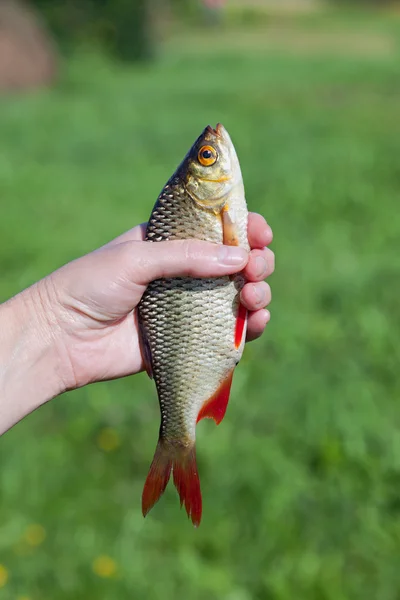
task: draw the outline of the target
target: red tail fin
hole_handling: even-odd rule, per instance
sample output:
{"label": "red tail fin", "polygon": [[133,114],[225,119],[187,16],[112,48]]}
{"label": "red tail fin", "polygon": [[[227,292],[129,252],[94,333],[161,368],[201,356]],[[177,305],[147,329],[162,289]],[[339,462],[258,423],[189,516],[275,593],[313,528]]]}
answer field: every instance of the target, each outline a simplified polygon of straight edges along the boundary
{"label": "red tail fin", "polygon": [[144,517],[148,513],[164,492],[170,478],[172,465],[172,461],[162,440],[159,440],[151,466],[144,487],[142,497],[142,511]]}
{"label": "red tail fin", "polygon": [[195,450],[195,445],[190,449],[183,447],[169,445],[161,440],[159,440],[151,467],[145,483],[142,498],[142,512],[145,517],[164,492],[170,478],[171,470],[173,468],[173,480],[180,496],[181,506],[184,504],[188,515],[191,519],[194,526],[196,527],[200,524],[202,509],[202,501],[199,478],[197,470]]}
{"label": "red tail fin", "polygon": [[182,459],[178,458],[173,462],[173,478],[175,486],[178,491],[180,497],[181,505],[185,504],[185,508],[188,515],[191,519],[194,526],[196,527],[200,524],[202,511],[202,500],[199,477],[197,469],[195,446],[193,446],[188,453],[182,455]]}

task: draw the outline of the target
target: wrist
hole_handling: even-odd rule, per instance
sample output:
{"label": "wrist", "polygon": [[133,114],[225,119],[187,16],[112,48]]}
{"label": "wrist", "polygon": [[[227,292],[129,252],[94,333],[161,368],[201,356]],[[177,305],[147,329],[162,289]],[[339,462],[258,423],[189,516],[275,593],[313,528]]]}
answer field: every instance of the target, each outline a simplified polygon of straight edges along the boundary
{"label": "wrist", "polygon": [[41,281],[0,306],[0,435],[32,411],[65,390],[61,372],[58,345],[58,327],[56,323],[52,323],[51,312],[45,291],[45,282]]}

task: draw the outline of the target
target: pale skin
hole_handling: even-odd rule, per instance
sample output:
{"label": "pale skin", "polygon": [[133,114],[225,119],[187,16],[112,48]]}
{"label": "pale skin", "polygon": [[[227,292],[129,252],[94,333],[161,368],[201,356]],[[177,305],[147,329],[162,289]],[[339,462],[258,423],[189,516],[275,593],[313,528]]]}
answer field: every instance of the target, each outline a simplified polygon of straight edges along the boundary
{"label": "pale skin", "polygon": [[249,253],[241,248],[217,245],[196,240],[184,240],[154,243],[144,242],[145,225],[139,225],[101,248],[62,267],[0,306],[0,435],[38,407],[67,390],[78,388],[93,382],[118,378],[141,372],[144,367],[139,345],[136,315],[136,308],[148,284],[156,278],[181,276],[204,277],[221,276],[243,271],[247,281],[241,293],[241,301],[249,311],[247,342],[260,337],[271,316],[265,308],[271,301],[270,286],[264,280],[274,271],[274,253],[267,247],[272,241],[272,230],[261,215],[252,212],[249,216],[248,236],[251,249]]}

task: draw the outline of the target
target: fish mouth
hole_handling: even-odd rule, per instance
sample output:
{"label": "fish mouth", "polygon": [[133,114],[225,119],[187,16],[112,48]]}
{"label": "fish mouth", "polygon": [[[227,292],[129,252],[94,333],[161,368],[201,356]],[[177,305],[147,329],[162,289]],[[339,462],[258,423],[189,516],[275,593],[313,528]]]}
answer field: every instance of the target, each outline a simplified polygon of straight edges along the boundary
{"label": "fish mouth", "polygon": [[223,183],[231,180],[231,177],[229,176],[223,176],[217,179],[212,179],[198,176],[197,179],[198,179],[202,181],[216,183]]}
{"label": "fish mouth", "polygon": [[214,135],[221,138],[222,136],[223,131],[223,127],[221,123],[218,123],[215,128],[216,129],[212,128],[209,124],[206,128],[206,131],[212,135]]}

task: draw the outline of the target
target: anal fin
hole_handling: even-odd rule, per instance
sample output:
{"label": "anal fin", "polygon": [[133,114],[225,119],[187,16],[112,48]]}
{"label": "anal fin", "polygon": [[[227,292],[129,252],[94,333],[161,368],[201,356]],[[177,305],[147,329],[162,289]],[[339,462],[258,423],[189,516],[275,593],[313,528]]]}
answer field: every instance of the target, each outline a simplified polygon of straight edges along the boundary
{"label": "anal fin", "polygon": [[213,396],[204,403],[197,417],[197,422],[204,418],[212,418],[218,426],[221,422],[225,415],[229,399],[233,375],[233,369],[221,384]]}

